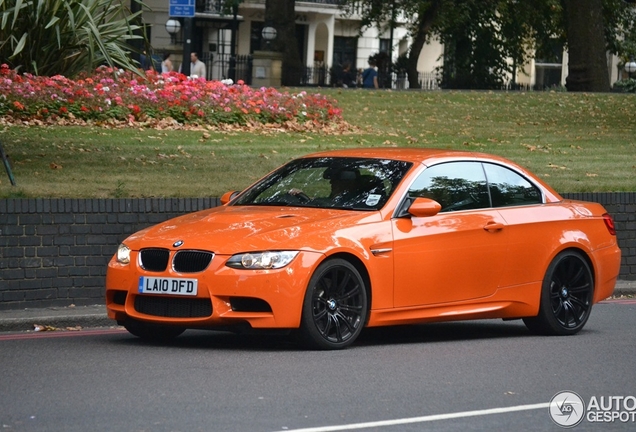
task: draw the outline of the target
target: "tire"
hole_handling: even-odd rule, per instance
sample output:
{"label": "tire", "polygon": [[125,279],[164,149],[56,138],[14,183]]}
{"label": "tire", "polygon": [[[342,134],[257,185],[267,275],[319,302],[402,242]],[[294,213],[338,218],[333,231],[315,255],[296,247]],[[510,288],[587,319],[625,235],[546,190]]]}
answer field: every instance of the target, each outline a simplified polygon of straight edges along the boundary
{"label": "tire", "polygon": [[129,333],[142,339],[154,342],[165,342],[170,341],[182,334],[186,330],[183,328],[147,323],[135,320],[129,319],[124,322],[124,326]]}
{"label": "tire", "polygon": [[593,274],[587,261],[580,252],[569,250],[557,255],[548,267],[542,286],[539,314],[535,317],[524,318],[523,321],[530,331],[536,334],[549,335],[572,335],[578,333],[585,325],[591,312],[594,287]]}
{"label": "tire", "polygon": [[330,350],[342,349],[351,345],[359,335],[366,322],[369,307],[367,288],[365,282],[356,268],[346,260],[340,259],[330,259],[321,264],[317,269],[310,280],[305,296],[299,333],[301,344],[311,349]]}

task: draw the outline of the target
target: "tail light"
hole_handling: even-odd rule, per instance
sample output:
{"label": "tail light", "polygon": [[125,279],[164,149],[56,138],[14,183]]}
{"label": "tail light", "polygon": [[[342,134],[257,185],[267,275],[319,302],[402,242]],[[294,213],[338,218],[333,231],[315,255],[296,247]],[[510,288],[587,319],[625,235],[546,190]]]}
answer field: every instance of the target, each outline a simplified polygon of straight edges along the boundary
{"label": "tail light", "polygon": [[605,224],[610,234],[615,236],[616,235],[616,231],[614,221],[611,215],[607,213],[606,213],[602,216]]}

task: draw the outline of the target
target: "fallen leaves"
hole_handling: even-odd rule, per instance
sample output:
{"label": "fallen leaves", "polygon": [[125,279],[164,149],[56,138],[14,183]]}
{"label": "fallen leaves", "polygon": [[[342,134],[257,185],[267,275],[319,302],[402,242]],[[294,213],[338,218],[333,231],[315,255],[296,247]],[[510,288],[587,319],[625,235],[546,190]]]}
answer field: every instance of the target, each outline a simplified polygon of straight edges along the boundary
{"label": "fallen leaves", "polygon": [[529,151],[533,152],[537,151],[538,152],[549,153],[553,150],[552,149],[550,145],[540,145],[520,144],[524,147]]}
{"label": "fallen leaves", "polygon": [[569,169],[565,166],[558,165],[551,163],[549,163],[547,166],[553,169],[565,170]]}
{"label": "fallen leaves", "polygon": [[61,328],[56,327],[48,325],[33,324],[33,331],[37,332],[52,331],[79,331],[83,330],[81,326],[72,326]]}

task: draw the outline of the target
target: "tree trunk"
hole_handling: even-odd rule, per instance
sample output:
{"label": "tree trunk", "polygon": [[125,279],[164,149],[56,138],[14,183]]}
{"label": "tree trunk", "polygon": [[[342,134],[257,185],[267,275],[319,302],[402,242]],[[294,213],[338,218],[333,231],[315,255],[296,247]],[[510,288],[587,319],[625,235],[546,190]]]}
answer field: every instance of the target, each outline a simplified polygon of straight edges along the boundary
{"label": "tree trunk", "polygon": [[581,92],[610,92],[609,73],[607,63],[607,51],[604,33],[603,10],[603,0],[562,0],[566,16],[567,37],[569,60],[568,65],[569,73],[566,79],[566,86],[568,91]]}
{"label": "tree trunk", "polygon": [[435,0],[424,10],[420,11],[418,23],[418,27],[413,39],[413,43],[410,49],[407,64],[407,72],[409,83],[409,88],[415,89],[420,87],[418,72],[417,68],[419,57],[431,28],[437,18],[441,6],[442,0]]}
{"label": "tree trunk", "polygon": [[302,73],[302,65],[299,52],[296,34],[295,15],[295,0],[266,0],[265,7],[265,25],[272,25],[277,31],[277,36],[272,44],[274,51],[283,53],[282,78],[282,85],[291,86],[296,86],[300,84]]}

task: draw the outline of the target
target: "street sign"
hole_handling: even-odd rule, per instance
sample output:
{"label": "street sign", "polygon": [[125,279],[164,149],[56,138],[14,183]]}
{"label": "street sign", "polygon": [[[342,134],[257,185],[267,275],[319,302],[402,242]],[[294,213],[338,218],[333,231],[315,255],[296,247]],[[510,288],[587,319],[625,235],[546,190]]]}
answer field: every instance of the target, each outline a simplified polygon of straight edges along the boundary
{"label": "street sign", "polygon": [[169,0],[169,16],[172,17],[190,17],[190,18],[195,16],[195,0]]}

